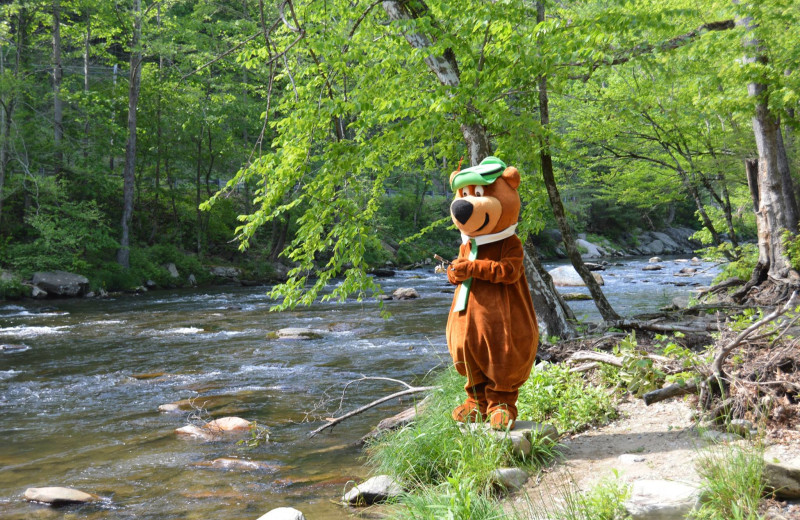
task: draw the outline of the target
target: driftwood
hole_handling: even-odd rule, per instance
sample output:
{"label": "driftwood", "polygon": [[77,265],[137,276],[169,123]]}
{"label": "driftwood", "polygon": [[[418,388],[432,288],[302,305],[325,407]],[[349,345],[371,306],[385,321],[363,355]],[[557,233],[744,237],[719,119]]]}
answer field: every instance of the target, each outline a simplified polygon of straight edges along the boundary
{"label": "driftwood", "polygon": [[[755,332],[797,306],[800,301],[796,290],[783,307],[778,308],[741,332],[731,341],[719,348],[712,362],[706,367],[698,367],[697,371],[701,377],[687,384],[674,384],[648,393],[643,396],[644,402],[648,405],[676,396],[701,392],[708,389],[717,388],[725,399],[727,377],[722,366],[729,355]],[[796,320],[792,320],[786,328],[794,324]]]}
{"label": "driftwood", "polygon": [[336,418],[326,418],[327,423],[309,433],[307,437],[313,437],[319,433],[363,412],[383,403],[404,396],[433,390],[439,387],[433,386],[414,387],[400,380],[382,377],[363,377],[349,382],[348,382],[343,389],[342,397],[340,403],[340,407],[347,389],[350,385],[361,381],[370,380],[381,380],[393,382],[403,385],[406,389],[380,398]]}

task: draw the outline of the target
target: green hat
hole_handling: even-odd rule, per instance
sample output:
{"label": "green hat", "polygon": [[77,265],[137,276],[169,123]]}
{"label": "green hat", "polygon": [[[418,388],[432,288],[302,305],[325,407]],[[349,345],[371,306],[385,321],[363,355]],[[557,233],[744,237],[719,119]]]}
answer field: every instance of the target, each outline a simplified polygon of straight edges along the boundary
{"label": "green hat", "polygon": [[500,176],[506,168],[506,164],[498,158],[493,156],[488,156],[480,164],[460,171],[453,179],[451,183],[451,189],[454,191],[462,187],[470,185],[490,185]]}

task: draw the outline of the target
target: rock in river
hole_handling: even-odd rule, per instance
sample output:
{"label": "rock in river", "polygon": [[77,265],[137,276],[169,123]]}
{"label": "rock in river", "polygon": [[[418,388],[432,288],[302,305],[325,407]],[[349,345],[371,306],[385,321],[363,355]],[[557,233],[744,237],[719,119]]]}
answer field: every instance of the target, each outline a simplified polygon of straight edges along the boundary
{"label": "rock in river", "polygon": [[381,475],[369,479],[363,483],[354,487],[343,496],[342,500],[346,503],[353,505],[370,505],[374,503],[387,501],[387,499],[399,497],[403,490],[399,483],[393,477],[386,475]]}
{"label": "rock in river", "polygon": [[288,507],[281,507],[272,510],[257,519],[258,520],[307,520],[303,513],[296,509]]}
{"label": "rock in river", "polygon": [[55,271],[51,272],[35,272],[31,283],[50,294],[58,296],[68,296],[72,297],[84,294],[88,288],[89,280],[83,276],[63,271]]}
{"label": "rock in river", "polygon": [[236,417],[224,417],[209,422],[202,426],[193,425],[189,425],[176,429],[174,432],[180,435],[185,435],[207,441],[219,440],[220,434],[231,432],[240,432],[248,430],[252,426],[250,422],[244,419]]}
{"label": "rock in river", "polygon": [[101,500],[99,496],[81,491],[76,489],[64,487],[43,487],[39,488],[27,488],[24,494],[24,500],[44,503],[56,506],[70,504],[95,502]]}
{"label": "rock in river", "polygon": [[268,335],[279,339],[294,340],[312,340],[321,338],[326,331],[312,329],[296,328],[284,328]]}
{"label": "rock in river", "polygon": [[420,297],[420,296],[416,289],[412,288],[402,287],[395,290],[392,295],[394,299],[398,300],[402,300],[415,299]]}
{"label": "rock in river", "polygon": [[[548,272],[552,278],[555,286],[583,286],[585,285],[579,274],[577,272],[572,266],[560,266]],[[598,272],[591,272],[592,275],[600,286],[605,284],[603,278]]]}

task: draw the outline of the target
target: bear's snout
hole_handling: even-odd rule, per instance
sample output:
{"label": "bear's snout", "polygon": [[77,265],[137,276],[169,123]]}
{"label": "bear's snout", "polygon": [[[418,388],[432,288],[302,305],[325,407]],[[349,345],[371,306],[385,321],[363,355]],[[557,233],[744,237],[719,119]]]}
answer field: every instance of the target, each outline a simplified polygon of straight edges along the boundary
{"label": "bear's snout", "polygon": [[467,201],[462,199],[458,199],[453,202],[450,207],[451,213],[455,219],[462,224],[464,224],[468,221],[471,216],[473,212],[473,204]]}

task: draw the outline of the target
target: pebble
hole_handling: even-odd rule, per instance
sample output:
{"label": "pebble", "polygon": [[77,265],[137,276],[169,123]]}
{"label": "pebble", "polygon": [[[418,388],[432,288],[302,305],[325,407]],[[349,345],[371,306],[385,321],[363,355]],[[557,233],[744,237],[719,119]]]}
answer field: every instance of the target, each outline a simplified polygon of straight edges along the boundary
{"label": "pebble", "polygon": [[641,455],[633,454],[622,454],[617,458],[623,463],[628,464],[641,462],[645,461],[645,457]]}

